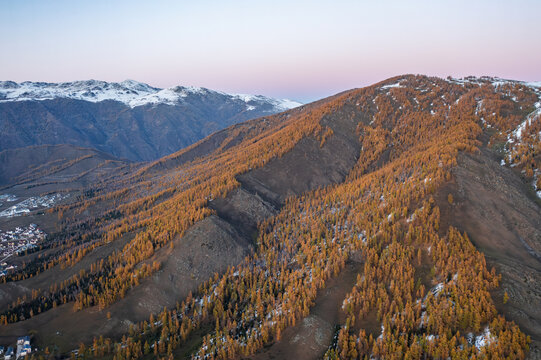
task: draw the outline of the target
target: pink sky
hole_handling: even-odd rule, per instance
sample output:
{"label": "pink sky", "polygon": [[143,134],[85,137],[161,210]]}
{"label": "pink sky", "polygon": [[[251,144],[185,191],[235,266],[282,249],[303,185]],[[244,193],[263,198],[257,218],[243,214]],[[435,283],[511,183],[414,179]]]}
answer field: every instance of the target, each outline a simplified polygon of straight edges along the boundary
{"label": "pink sky", "polygon": [[292,1],[277,0],[270,2],[204,0],[200,1],[95,1],[91,2],[26,0],[0,3],[0,80],[53,82],[90,79],[117,81],[132,79],[160,87],[179,85],[201,86],[230,92],[253,93],[309,101],[351,88],[367,85],[395,75],[410,73],[444,76],[490,75],[521,80],[541,81],[541,45],[539,25],[541,1],[409,1]]}

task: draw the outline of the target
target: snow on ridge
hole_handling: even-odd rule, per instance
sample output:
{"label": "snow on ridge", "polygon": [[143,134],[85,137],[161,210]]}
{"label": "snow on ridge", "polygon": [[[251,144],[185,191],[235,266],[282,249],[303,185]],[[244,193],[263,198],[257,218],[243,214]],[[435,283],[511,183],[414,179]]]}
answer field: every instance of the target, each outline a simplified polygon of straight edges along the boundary
{"label": "snow on ridge", "polygon": [[539,88],[541,91],[541,81],[535,81],[533,82],[523,82],[523,84],[530,87]]}
{"label": "snow on ridge", "polygon": [[393,84],[389,84],[387,85],[381,86],[381,89],[386,89],[398,87],[401,87],[400,82],[400,81],[398,82]]}
{"label": "snow on ridge", "polygon": [[128,104],[133,99],[159,91],[160,89],[132,80],[126,80],[120,83],[108,82],[96,80],[86,80],[84,81],[78,81],[59,83],[33,82],[25,81],[27,82],[17,83],[8,81],[0,82],[0,102],[16,101],[49,100],[57,98],[68,98],[93,102],[98,102],[106,100],[114,100]]}
{"label": "snow on ridge", "polygon": [[275,105],[285,110],[287,110],[292,109],[303,105],[304,104],[288,99],[277,99],[278,104]]}
{"label": "snow on ridge", "polygon": [[500,77],[482,76],[478,77],[472,76],[457,78],[449,77],[445,80],[449,82],[458,84],[463,85],[466,83],[468,83],[480,85],[486,83],[491,83],[494,87],[498,87],[507,84],[520,84],[531,88],[535,91],[541,91],[541,81],[524,81],[507,79],[499,78]]}
{"label": "snow on ridge", "polygon": [[255,104],[261,104],[268,103],[272,105],[276,109],[280,111],[284,111],[298,107],[304,104],[288,99],[281,99],[271,98],[261,95],[239,94],[231,94],[234,98],[240,100],[244,102],[248,105],[248,110],[252,110]]}
{"label": "snow on ridge", "polygon": [[132,108],[149,104],[160,104],[173,105],[177,104],[182,101],[182,99],[188,96],[189,91],[182,91],[179,86],[174,88],[160,89],[159,91],[150,94],[135,98],[129,101],[128,104]]}
{"label": "snow on ridge", "polygon": [[98,102],[109,100],[121,102],[133,108],[149,104],[159,104],[174,105],[182,102],[191,95],[202,96],[211,94],[225,96],[233,100],[240,100],[246,103],[247,111],[255,110],[257,106],[269,104],[277,111],[285,111],[303,104],[287,99],[275,99],[260,95],[230,94],[201,87],[179,86],[163,89],[153,87],[147,84],[131,80],[126,80],[119,83],[94,80],[86,80],[60,83],[34,82],[29,81],[18,83],[11,81],[0,81],[0,102],[31,101],[51,100],[58,98],[67,98],[92,102]]}

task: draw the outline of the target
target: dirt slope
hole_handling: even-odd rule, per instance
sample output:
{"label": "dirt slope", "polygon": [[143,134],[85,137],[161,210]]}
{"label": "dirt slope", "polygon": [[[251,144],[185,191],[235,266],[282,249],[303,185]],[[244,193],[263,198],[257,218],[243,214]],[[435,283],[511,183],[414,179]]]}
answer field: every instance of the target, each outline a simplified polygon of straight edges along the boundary
{"label": "dirt slope", "polygon": [[321,359],[331,343],[337,325],[341,324],[345,318],[344,313],[341,307],[344,299],[355,283],[357,276],[362,270],[362,263],[358,261],[349,261],[344,269],[337,277],[329,279],[326,287],[319,292],[314,305],[310,310],[310,314],[294,326],[286,329],[282,335],[282,339],[250,358],[256,360],[287,359],[307,360],[316,359]]}
{"label": "dirt slope", "polygon": [[[466,231],[474,245],[485,254],[489,266],[494,266],[498,272],[502,274],[502,285],[493,296],[499,310],[508,318],[516,322],[526,334],[530,335],[532,339],[530,358],[541,358],[541,210],[540,203],[529,186],[520,177],[519,173],[508,167],[501,166],[499,156],[484,147],[479,154],[461,154],[458,159],[458,165],[453,171],[456,182],[441,191],[438,200],[442,213],[442,218],[461,230]],[[447,200],[447,195],[450,191],[454,197],[454,204],[450,205]],[[509,301],[503,305],[503,293],[508,292]]]}

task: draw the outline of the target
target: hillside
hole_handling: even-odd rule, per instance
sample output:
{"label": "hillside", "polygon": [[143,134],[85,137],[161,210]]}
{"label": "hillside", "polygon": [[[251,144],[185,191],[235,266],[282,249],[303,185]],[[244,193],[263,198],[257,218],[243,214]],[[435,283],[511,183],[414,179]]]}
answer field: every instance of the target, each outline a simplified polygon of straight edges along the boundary
{"label": "hillside", "polygon": [[25,221],[49,223],[50,236],[35,249],[16,257],[17,268],[6,273],[0,285],[0,343],[33,331],[35,343],[57,356],[77,348],[88,357],[147,358],[158,356],[201,359],[222,358],[411,358],[535,358],[540,356],[541,316],[537,305],[541,298],[540,123],[541,88],[534,84],[491,78],[445,79],[409,75],[392,78],[366,88],[351,90],[295,109],[234,125],[155,162],[124,169],[88,186],[43,214],[31,214]]}
{"label": "hillside", "polygon": [[101,172],[106,173],[105,169],[111,166],[127,165],[129,162],[117,159],[110,155],[93,149],[83,148],[65,144],[63,145],[48,145],[36,146],[7,150],[0,152],[0,186],[23,184],[34,186],[45,183],[65,183],[77,178],[87,180],[74,187],[80,188],[93,183],[97,179],[93,177],[86,179],[89,175],[97,176],[96,170],[105,167]]}
{"label": "hillside", "polygon": [[277,113],[301,105],[293,101],[269,98],[261,95],[234,95],[202,88],[176,86],[166,89],[155,88],[143,83],[128,81],[117,83],[90,80],[67,83],[0,82],[0,127],[2,135],[0,151],[28,146],[66,144],[94,148],[120,158],[124,158],[134,161],[149,161],[168,155],[194,143],[212,133],[234,124],[265,115]]}

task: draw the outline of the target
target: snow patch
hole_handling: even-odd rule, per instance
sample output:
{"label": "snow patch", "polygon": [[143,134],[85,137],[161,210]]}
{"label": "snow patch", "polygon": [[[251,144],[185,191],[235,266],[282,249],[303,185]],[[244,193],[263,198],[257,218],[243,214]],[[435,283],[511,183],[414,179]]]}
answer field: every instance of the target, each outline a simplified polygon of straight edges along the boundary
{"label": "snow patch", "polygon": [[442,283],[438,283],[435,287],[431,289],[431,291],[434,296],[438,296],[441,291],[443,290],[444,284]]}
{"label": "snow patch", "polygon": [[381,89],[388,89],[392,88],[403,87],[400,84],[400,82],[397,82],[397,83],[381,86]]}
{"label": "snow patch", "polygon": [[235,99],[245,102],[248,106],[248,110],[254,110],[249,108],[252,107],[255,109],[255,105],[269,104],[279,111],[284,111],[301,106],[303,105],[298,102],[292,100],[286,99],[279,99],[271,98],[261,95],[237,94],[233,94],[229,96],[231,96]]}
{"label": "snow patch", "polygon": [[483,347],[485,347],[496,341],[495,337],[491,334],[489,327],[487,326],[484,331],[481,335],[475,337],[475,341],[474,342],[475,346],[479,351]]}

